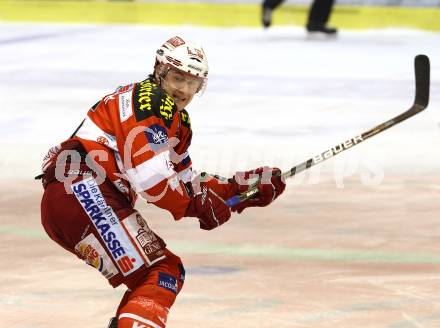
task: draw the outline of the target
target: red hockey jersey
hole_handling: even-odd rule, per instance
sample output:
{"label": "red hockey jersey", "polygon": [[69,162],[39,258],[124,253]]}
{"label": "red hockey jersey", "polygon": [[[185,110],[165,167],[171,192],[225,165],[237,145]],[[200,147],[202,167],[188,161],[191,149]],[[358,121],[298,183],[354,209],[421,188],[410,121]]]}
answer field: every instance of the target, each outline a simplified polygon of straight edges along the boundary
{"label": "red hockey jersey", "polygon": [[[168,210],[177,221],[184,216],[192,196],[193,190],[191,183],[193,179],[192,163],[187,150],[191,143],[192,133],[190,119],[186,110],[178,111],[173,100],[150,76],[147,80],[118,88],[115,92],[104,97],[90,109],[85,119],[72,138],[57,146],[50,149],[43,163],[43,173],[53,163],[61,149],[66,148],[74,141],[80,142],[85,149],[88,157],[94,160],[96,172],[108,179],[134,204],[138,194],[158,207]],[[202,173],[199,177],[213,190],[225,200],[234,195],[236,188],[225,179]]]}
{"label": "red hockey jersey", "polygon": [[114,93],[106,96],[90,109],[85,120],[76,133],[74,139],[79,140],[88,153],[104,170],[107,178],[134,203],[137,194],[142,195],[147,201],[171,212],[175,219],[179,219],[184,216],[191,195],[185,184],[192,180],[191,161],[187,150],[191,142],[192,133],[189,116],[185,110],[178,112],[173,100],[150,76],[144,81],[118,88]]}

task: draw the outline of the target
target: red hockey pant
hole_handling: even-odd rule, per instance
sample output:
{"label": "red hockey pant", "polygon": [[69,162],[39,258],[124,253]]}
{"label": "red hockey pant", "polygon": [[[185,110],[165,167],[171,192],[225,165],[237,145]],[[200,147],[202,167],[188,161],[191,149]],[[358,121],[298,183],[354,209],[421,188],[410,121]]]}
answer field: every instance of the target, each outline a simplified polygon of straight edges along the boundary
{"label": "red hockey pant", "polygon": [[[143,263],[137,268],[130,262],[132,272],[125,276],[121,270],[121,264],[116,261],[115,257],[121,255],[122,251],[114,248],[114,240],[126,238],[115,233],[115,237],[109,233],[103,236],[103,228],[97,228],[83,204],[82,205],[74,193],[67,192],[63,183],[54,180],[46,186],[41,205],[41,211],[42,223],[50,238],[67,250],[96,268],[107,278],[113,287],[124,284],[129,288],[123,298],[117,311],[118,321],[118,328],[130,328],[165,327],[168,312],[183,285],[184,279],[184,269],[179,257],[178,257],[165,248],[165,258],[149,267]],[[124,195],[117,190],[111,182],[106,181],[98,186],[100,194],[118,219],[122,220],[136,212]],[[104,242],[106,237],[112,237],[113,244]],[[80,176],[79,181],[84,178]]]}

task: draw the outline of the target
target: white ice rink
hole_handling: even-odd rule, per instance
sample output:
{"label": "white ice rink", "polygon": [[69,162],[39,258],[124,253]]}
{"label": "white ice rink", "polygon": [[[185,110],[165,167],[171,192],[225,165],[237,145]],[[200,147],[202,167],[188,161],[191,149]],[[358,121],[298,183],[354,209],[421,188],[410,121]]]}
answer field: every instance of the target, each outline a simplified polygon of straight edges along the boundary
{"label": "white ice rink", "polygon": [[167,213],[144,203],[140,210],[151,226],[183,260],[188,273],[184,288],[169,316],[169,327],[310,328],[378,328],[439,327],[440,268],[438,215],[440,208],[438,200],[440,155],[440,34],[411,30],[342,31],[336,40],[310,40],[301,28],[245,29],[224,29],[184,27],[7,24],[0,23],[0,265],[0,326],[19,328],[104,327],[119,302],[124,288],[112,291],[98,274],[49,240],[40,223],[41,185],[32,178],[40,172],[41,159],[49,147],[69,137],[94,103],[120,85],[142,80],[152,71],[155,51],[166,39],[177,34],[203,42],[210,64],[208,88],[202,98],[195,97],[189,108],[194,134],[191,155],[195,168],[226,175],[234,171],[266,164],[287,169],[408,109],[414,98],[414,56],[423,52],[431,58],[431,101],[426,111],[316,167],[296,187],[290,186],[273,206],[263,209],[250,209],[220,228],[205,234],[191,218],[174,223]]}
{"label": "white ice rink", "polygon": [[210,72],[207,91],[189,106],[194,135],[191,153],[196,168],[227,174],[231,171],[263,164],[276,165],[286,169],[396,115],[410,107],[414,96],[413,57],[420,53],[428,54],[432,64],[431,101],[426,111],[328,162],[318,169],[354,175],[367,171],[379,177],[395,172],[436,171],[440,163],[440,129],[439,125],[440,83],[440,35],[414,30],[375,30],[359,32],[342,31],[336,40],[309,40],[300,27],[273,28],[267,31],[259,29],[226,29],[183,27],[7,24],[3,22],[0,26],[0,110],[1,178],[30,178],[39,172],[40,160],[48,147],[67,138],[81,121],[90,106],[120,85],[142,80],[152,71],[155,49],[166,39],[177,34],[202,42],[209,60]]}

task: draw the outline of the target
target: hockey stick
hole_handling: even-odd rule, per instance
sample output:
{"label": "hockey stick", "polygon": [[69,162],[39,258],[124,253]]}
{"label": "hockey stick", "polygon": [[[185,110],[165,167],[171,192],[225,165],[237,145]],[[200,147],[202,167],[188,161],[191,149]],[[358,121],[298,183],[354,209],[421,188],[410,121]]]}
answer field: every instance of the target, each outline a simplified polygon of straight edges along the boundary
{"label": "hockey stick", "polygon": [[[347,140],[294,167],[287,171],[281,174],[282,179],[289,178],[346,150],[386,130],[424,110],[428,106],[429,98],[430,76],[430,65],[429,58],[425,55],[416,55],[414,60],[415,74],[415,99],[413,104],[410,109],[395,117],[361,134]],[[227,199],[226,204],[230,207],[234,206],[252,197],[258,193],[258,181],[250,186],[247,191]]]}

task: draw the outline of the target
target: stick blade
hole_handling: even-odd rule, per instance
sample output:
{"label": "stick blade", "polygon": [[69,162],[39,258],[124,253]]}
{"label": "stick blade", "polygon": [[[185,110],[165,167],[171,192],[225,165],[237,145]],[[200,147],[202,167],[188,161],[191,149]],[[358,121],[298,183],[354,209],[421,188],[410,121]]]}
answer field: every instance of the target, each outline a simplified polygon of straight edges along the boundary
{"label": "stick blade", "polygon": [[415,100],[414,104],[417,105],[423,109],[427,107],[429,102],[430,84],[430,62],[428,56],[424,55],[425,54],[420,54],[415,57],[414,61],[415,71],[416,89],[416,93]]}

